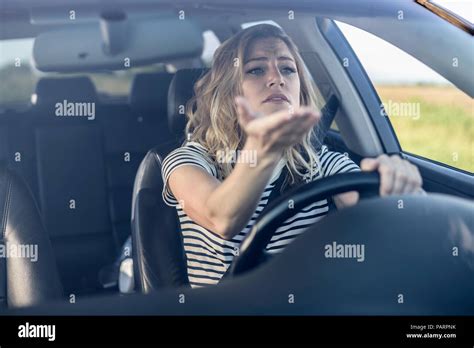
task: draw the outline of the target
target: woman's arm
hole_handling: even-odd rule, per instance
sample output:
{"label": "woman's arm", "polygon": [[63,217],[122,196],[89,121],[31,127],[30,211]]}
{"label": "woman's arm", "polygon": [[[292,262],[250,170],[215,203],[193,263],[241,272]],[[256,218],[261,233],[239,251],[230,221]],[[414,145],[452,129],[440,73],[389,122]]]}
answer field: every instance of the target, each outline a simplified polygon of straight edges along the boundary
{"label": "woman's arm", "polygon": [[[255,166],[245,163],[237,163],[229,176],[222,183],[202,169],[195,166],[182,166],[178,168],[171,174],[168,182],[174,195],[188,216],[198,224],[228,240],[240,232],[247,224],[255,210],[262,194],[280,158],[276,156],[265,156],[259,160]],[[253,151],[250,146],[245,146],[244,151]]]}
{"label": "woman's arm", "polygon": [[241,99],[236,101],[238,105],[239,122],[246,135],[246,141],[242,151],[255,151],[257,162],[255,166],[248,163],[237,162],[231,174],[221,182],[200,168],[188,165],[179,167],[172,172],[168,180],[172,192],[188,216],[201,226],[218,234],[225,239],[230,239],[240,232],[247,224],[255,210],[262,194],[277,164],[281,158],[286,147],[300,140],[315,124],[320,118],[320,114],[313,111],[309,108],[305,107],[292,111],[288,110],[280,111],[267,116],[260,117],[251,111],[248,103]]}

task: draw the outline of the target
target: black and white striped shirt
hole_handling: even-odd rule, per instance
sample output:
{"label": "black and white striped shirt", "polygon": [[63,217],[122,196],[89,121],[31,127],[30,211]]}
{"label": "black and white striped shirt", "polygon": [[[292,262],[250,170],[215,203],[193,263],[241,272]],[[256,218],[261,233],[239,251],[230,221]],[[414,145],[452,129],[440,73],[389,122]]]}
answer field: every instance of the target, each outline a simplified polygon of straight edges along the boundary
{"label": "black and white striped shirt", "polygon": [[[162,193],[164,201],[167,205],[176,207],[180,223],[187,262],[187,268],[190,285],[194,287],[216,284],[224,274],[238,253],[241,243],[253,226],[259,215],[268,202],[268,198],[286,163],[282,160],[279,162],[263,192],[256,210],[245,228],[230,240],[225,240],[215,233],[200,226],[187,216],[169,188],[168,179],[174,170],[183,165],[192,165],[200,167],[214,177],[219,178],[216,167],[205,148],[197,142],[188,142],[184,145],[173,151],[164,159],[162,167],[162,174],[165,185]],[[328,200],[324,199],[313,203],[285,221],[275,232],[266,248],[269,253],[278,253],[297,236],[310,226],[327,215],[329,209]],[[346,156],[337,152],[329,151],[327,147],[323,146],[319,153],[319,157],[321,168],[320,172],[315,167],[317,175],[313,180],[328,176],[341,173],[359,171],[360,169],[355,163]],[[310,181],[311,176],[308,172],[304,178],[306,182]]]}

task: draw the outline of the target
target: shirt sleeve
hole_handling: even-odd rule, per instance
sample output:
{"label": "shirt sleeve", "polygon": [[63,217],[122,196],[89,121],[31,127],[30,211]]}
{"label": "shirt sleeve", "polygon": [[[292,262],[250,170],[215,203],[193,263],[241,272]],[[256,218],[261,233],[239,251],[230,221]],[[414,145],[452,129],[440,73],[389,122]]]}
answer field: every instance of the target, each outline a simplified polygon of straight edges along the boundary
{"label": "shirt sleeve", "polygon": [[324,146],[320,155],[320,163],[323,177],[344,173],[353,172],[357,172],[361,170],[360,167],[345,154],[333,151],[329,151],[326,146]]}
{"label": "shirt sleeve", "polygon": [[172,172],[179,167],[186,165],[191,165],[199,167],[203,169],[211,175],[217,177],[216,169],[209,156],[203,148],[191,145],[185,145],[174,150],[168,154],[162,163],[162,175],[164,186],[163,185],[162,197],[165,203],[170,206],[175,206],[179,204],[169,187],[168,180]]}

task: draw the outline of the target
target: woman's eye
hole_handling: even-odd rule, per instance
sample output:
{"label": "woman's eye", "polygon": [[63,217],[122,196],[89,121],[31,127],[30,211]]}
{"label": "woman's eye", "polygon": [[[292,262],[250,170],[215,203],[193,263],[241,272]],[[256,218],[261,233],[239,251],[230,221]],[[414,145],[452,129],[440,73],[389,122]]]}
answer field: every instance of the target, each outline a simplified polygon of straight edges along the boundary
{"label": "woman's eye", "polygon": [[254,68],[247,71],[248,74],[255,75],[261,75],[263,73],[263,69],[261,68]]}
{"label": "woman's eye", "polygon": [[[260,68],[254,68],[247,71],[248,74],[259,76],[264,74],[265,72],[265,70],[264,69],[259,67]],[[291,74],[296,73],[296,70],[291,67],[284,67],[281,69],[281,73],[286,75],[290,75]]]}
{"label": "woman's eye", "polygon": [[284,67],[282,70],[283,73],[287,74],[291,74],[296,73],[296,70],[291,67]]}

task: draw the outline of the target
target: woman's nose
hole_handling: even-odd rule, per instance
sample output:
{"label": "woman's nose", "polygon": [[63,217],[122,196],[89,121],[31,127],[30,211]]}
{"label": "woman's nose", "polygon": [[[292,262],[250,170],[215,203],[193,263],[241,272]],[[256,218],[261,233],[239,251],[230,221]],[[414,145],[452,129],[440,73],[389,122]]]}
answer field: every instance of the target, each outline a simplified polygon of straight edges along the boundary
{"label": "woman's nose", "polygon": [[278,69],[272,69],[270,72],[270,74],[268,82],[267,81],[267,86],[270,87],[274,86],[275,84],[279,84],[281,88],[282,87],[283,87],[285,83],[282,75]]}

